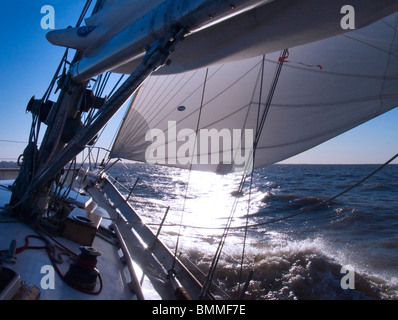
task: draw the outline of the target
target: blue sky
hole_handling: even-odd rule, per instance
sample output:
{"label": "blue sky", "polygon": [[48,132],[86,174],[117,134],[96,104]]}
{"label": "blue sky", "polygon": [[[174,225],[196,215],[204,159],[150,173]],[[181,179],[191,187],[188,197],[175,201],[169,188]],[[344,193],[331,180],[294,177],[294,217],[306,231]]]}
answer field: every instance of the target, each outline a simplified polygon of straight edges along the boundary
{"label": "blue sky", "polygon": [[[54,47],[46,40],[45,35],[48,30],[43,30],[40,25],[43,15],[40,11],[44,5],[52,5],[55,10],[55,28],[64,28],[70,25],[75,25],[81,10],[85,4],[85,0],[73,0],[69,1],[53,0],[18,0],[3,2],[0,22],[2,31],[0,37],[1,48],[0,55],[0,68],[1,72],[0,83],[0,160],[15,159],[22,153],[25,145],[21,143],[8,143],[1,140],[20,141],[27,141],[31,122],[31,115],[25,113],[26,106],[30,98],[34,95],[39,98],[44,94],[64,52],[64,48]],[[389,112],[322,145],[286,161],[286,163],[382,163],[398,152],[398,108]],[[109,147],[111,136],[104,138],[103,147]],[[120,112],[113,122],[114,126],[118,126],[121,116]]]}

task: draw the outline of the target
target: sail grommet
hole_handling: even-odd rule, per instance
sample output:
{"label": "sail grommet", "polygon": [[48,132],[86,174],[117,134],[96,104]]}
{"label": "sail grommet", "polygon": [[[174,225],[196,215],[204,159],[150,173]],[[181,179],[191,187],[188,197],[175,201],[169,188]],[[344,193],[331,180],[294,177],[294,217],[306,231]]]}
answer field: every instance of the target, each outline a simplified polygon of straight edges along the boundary
{"label": "sail grommet", "polygon": [[176,109],[181,112],[186,110],[186,107],[184,106],[180,106]]}

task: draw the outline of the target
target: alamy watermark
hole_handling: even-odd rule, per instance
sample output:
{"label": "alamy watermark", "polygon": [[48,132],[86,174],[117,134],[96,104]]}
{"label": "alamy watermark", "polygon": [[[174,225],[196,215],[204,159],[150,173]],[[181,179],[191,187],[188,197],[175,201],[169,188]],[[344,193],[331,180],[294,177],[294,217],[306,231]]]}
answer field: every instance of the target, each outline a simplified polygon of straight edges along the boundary
{"label": "alamy watermark", "polygon": [[341,288],[345,290],[347,289],[351,289],[351,290],[355,289],[355,271],[353,267],[346,265],[347,266],[342,266],[340,273],[344,275],[341,280],[340,282]]}
{"label": "alamy watermark", "polygon": [[355,10],[353,6],[349,5],[344,5],[341,9],[340,13],[343,14],[344,14],[344,16],[341,20],[340,25],[342,29],[346,30],[351,29],[351,30],[356,29],[355,24]]}
{"label": "alamy watermark", "polygon": [[145,141],[152,143],[147,147],[145,154],[145,159],[149,164],[172,165],[209,165],[207,164],[216,165],[230,166],[232,171],[251,171],[253,167],[252,158],[252,154],[254,139],[254,129],[224,129],[218,130],[214,128],[208,129],[200,129],[197,133],[194,129],[187,128],[177,131],[176,121],[168,121],[167,137],[163,130],[155,128],[147,131]]}
{"label": "alamy watermark", "polygon": [[54,290],[55,288],[55,271],[53,266],[49,265],[45,265],[41,268],[40,273],[45,275],[41,278],[40,285],[43,290]]}
{"label": "alamy watermark", "polygon": [[55,29],[55,10],[53,6],[49,5],[44,5],[41,9],[41,14],[45,14],[44,15],[41,20],[41,22],[40,24],[42,29],[45,30],[51,29],[51,30]]}

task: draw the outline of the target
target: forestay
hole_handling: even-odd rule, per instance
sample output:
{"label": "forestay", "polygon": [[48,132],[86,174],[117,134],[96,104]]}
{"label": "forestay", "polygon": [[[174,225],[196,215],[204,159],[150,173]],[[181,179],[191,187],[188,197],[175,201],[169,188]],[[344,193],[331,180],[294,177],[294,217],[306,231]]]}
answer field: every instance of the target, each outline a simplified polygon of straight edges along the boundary
{"label": "forestay", "polygon": [[[141,87],[127,115],[112,149],[111,157],[127,159],[196,170],[228,172],[242,170],[247,164],[251,169],[250,153],[257,133],[261,134],[255,155],[254,168],[271,164],[296,155],[392,109],[398,105],[398,42],[396,38],[398,15],[394,14],[363,29],[298,47],[289,49],[289,56],[281,58],[279,52],[242,61],[219,65],[175,75],[151,76]],[[266,118],[263,130],[259,133],[259,122],[264,113],[278,62],[284,62]]]}

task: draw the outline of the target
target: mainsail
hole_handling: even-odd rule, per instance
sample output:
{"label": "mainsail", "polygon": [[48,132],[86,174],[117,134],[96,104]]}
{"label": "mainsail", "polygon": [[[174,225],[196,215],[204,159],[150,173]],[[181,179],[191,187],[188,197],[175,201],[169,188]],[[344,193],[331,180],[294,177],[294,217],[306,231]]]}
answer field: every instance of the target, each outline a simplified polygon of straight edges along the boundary
{"label": "mainsail", "polygon": [[[398,14],[394,14],[365,28],[305,45],[289,49],[287,54],[274,53],[237,62],[214,66],[174,75],[152,75],[142,86],[137,94],[133,107],[128,111],[111,153],[112,157],[196,170],[229,172],[260,167],[281,161],[311,148],[390,110],[398,105],[398,45],[397,36]],[[257,136],[259,137],[254,159],[251,164],[251,152]],[[283,66],[279,76],[275,77],[275,71],[282,62]],[[265,120],[264,125],[260,126],[261,118]]]}

